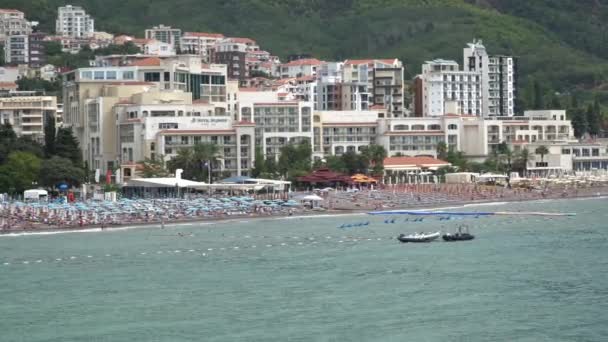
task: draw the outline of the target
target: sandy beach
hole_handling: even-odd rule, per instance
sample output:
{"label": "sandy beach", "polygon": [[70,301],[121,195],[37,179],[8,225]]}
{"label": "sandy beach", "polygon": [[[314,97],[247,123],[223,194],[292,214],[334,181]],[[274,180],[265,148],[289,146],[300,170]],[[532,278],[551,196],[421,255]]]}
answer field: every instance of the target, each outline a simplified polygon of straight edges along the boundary
{"label": "sandy beach", "polygon": [[41,218],[34,220],[23,220],[11,226],[6,225],[6,221],[12,219],[3,212],[4,227],[0,234],[11,235],[27,233],[49,233],[99,231],[156,226],[161,228],[165,226],[224,223],[234,221],[265,219],[299,218],[323,215],[349,215],[377,210],[410,209],[443,209],[451,207],[462,207],[479,204],[532,201],[571,198],[589,198],[608,196],[608,186],[599,186],[574,189],[552,188],[539,191],[491,187],[481,188],[460,188],[431,185],[415,187],[396,187],[373,191],[362,191],[354,192],[338,191],[321,194],[324,198],[315,209],[301,207],[280,207],[270,210],[256,208],[255,210],[218,213],[209,216],[163,215],[151,217],[147,215],[145,219],[131,219],[138,216],[131,214],[123,221],[88,223],[81,219],[72,221],[72,224],[50,224]]}

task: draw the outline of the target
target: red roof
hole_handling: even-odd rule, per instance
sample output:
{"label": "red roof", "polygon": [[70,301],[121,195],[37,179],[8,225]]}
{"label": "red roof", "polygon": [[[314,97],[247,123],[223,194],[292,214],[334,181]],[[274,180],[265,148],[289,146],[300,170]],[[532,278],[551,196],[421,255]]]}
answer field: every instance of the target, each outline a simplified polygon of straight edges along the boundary
{"label": "red roof", "polygon": [[132,66],[159,66],[161,65],[161,61],[159,58],[155,57],[149,57],[139,60],[135,61],[130,64]]}
{"label": "red roof", "polygon": [[301,182],[312,183],[325,183],[340,182],[351,183],[351,178],[343,174],[334,172],[326,168],[322,168],[312,172],[311,174],[297,178],[297,180]]}
{"label": "red roof", "polygon": [[239,87],[239,89],[238,90],[242,92],[252,92],[261,91],[261,89],[254,87]]}
{"label": "red roof", "polygon": [[386,108],[382,105],[376,104],[377,105],[373,105],[369,108],[372,109],[384,109]]}
{"label": "red roof", "polygon": [[235,43],[250,44],[255,44],[257,43],[253,40],[249,38],[235,37],[230,37],[229,40]]}
{"label": "red roof", "polygon": [[294,66],[313,65],[321,65],[323,62],[319,60],[314,58],[309,58],[311,59],[303,59],[295,60],[285,64],[282,65],[284,66]]}
{"label": "red roof", "polygon": [[8,88],[12,89],[16,89],[17,88],[17,84],[13,82],[0,82],[0,88],[4,89],[8,89]]}
{"label": "red roof", "polygon": [[151,85],[155,85],[154,83],[148,82],[139,81],[127,82],[122,82],[117,81],[113,82],[104,82],[108,85],[123,85],[132,86]]}
{"label": "red roof", "polygon": [[439,159],[423,156],[425,157],[388,157],[384,159],[384,166],[392,166],[413,165],[417,166],[430,165],[449,165],[450,163]]}
{"label": "red roof", "polygon": [[230,134],[235,133],[235,130],[230,129],[228,130],[182,130],[179,129],[175,130],[162,130],[158,133],[163,134]]}
{"label": "red roof", "polygon": [[147,44],[153,41],[153,39],[139,38],[134,38],[130,40],[130,41],[135,44]]}
{"label": "red roof", "polygon": [[189,37],[188,36],[192,37],[196,37],[215,38],[224,38],[224,35],[219,33],[196,32],[186,32],[182,35],[185,37]]}
{"label": "red roof", "polygon": [[296,81],[312,81],[316,80],[316,77],[311,75],[309,76],[304,76],[296,78]]}
{"label": "red roof", "polygon": [[347,60],[345,61],[345,65],[354,65],[367,64],[371,64],[375,62],[376,61],[387,64],[393,64],[395,61],[395,59],[354,59],[352,60]]}

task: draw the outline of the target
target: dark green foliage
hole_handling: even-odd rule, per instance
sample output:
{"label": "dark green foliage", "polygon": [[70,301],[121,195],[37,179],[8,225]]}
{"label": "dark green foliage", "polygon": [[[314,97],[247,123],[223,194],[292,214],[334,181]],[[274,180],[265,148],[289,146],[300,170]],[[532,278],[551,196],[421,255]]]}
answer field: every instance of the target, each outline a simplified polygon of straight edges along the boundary
{"label": "dark green foliage", "polygon": [[311,170],[312,159],[311,161],[312,153],[311,144],[304,142],[297,144],[288,144],[282,147],[277,167],[278,167],[278,171],[281,176],[291,179],[301,175],[305,174]]}
{"label": "dark green foliage", "polygon": [[18,85],[18,90],[29,91],[44,91],[48,95],[60,96],[61,92],[61,88],[62,84],[60,79],[51,82],[40,78],[31,78],[23,77],[16,81],[17,87]]}
{"label": "dark green foliage", "polygon": [[[200,31],[221,32],[230,36],[248,36],[258,40],[262,47],[284,58],[289,54],[308,53],[323,59],[339,59],[365,57],[398,57],[407,64],[406,72],[409,77],[419,73],[421,62],[437,57],[461,60],[463,45],[475,38],[483,39],[489,51],[498,54],[511,54],[519,56],[519,75],[532,76],[540,81],[545,88],[560,91],[574,89],[599,89],[608,77],[608,7],[600,1],[554,0],[523,1],[519,0],[333,0],[175,0],[168,6],[166,2],[157,0],[76,0],[73,4],[82,5],[95,18],[98,29],[112,32],[142,35],[145,28],[162,23],[180,28],[184,31]],[[66,4],[61,0],[4,0],[3,7],[22,9],[29,19],[41,22],[40,30],[50,32],[54,29],[57,6]],[[86,62],[85,55],[64,56],[59,65],[71,66]],[[524,88],[528,78],[522,77],[520,86]]]}
{"label": "dark green foliage", "polygon": [[580,138],[589,131],[589,126],[586,113],[583,109],[579,108],[572,108],[567,111],[568,117],[571,121],[574,132],[575,137]]}
{"label": "dark green foliage", "polygon": [[209,143],[200,143],[191,148],[183,148],[178,151],[177,155],[167,162],[167,169],[173,174],[178,168],[183,170],[182,178],[192,180],[207,182],[209,179],[209,167],[205,166],[206,163],[211,163],[212,173],[221,171],[215,164],[218,158],[219,149],[217,145]]}
{"label": "dark green foliage", "polygon": [[153,158],[146,158],[144,161],[140,162],[141,166],[141,173],[142,177],[146,178],[150,178],[165,177],[169,176],[169,172],[165,167],[164,156],[156,156]]}
{"label": "dark green foliage", "polygon": [[85,172],[82,168],[75,166],[70,159],[54,156],[49,159],[44,160],[40,169],[40,173],[39,177],[41,185],[53,188],[60,183],[65,183],[74,186],[78,186],[85,177]]}
{"label": "dark green foliage", "polygon": [[82,166],[82,156],[78,141],[73,134],[71,128],[60,128],[57,132],[54,149],[55,149],[55,154],[56,156],[68,159],[76,166]]}
{"label": "dark green foliage", "polygon": [[4,164],[0,166],[0,192],[15,193],[20,193],[27,189],[33,187],[38,180],[41,164],[40,158],[28,152],[11,152]]}
{"label": "dark green foliage", "polygon": [[56,121],[54,116],[51,116],[46,119],[45,128],[44,126],[45,142],[44,150],[46,156],[49,157],[55,153],[56,126]]}

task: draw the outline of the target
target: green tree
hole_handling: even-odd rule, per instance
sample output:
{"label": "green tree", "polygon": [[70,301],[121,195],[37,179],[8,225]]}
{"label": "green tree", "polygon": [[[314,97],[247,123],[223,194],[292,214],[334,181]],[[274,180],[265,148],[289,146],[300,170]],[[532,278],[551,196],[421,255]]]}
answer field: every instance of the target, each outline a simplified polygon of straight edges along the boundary
{"label": "green tree", "polygon": [[263,173],[265,173],[265,162],[263,152],[261,147],[257,146],[255,149],[255,154],[254,167],[252,171],[252,176],[257,178],[258,177]]}
{"label": "green tree", "polygon": [[328,156],[325,158],[326,162],[326,167],[331,170],[335,172],[339,172],[341,173],[348,172],[343,159],[341,157],[337,156]]}
{"label": "green tree", "polygon": [[437,158],[441,160],[447,160],[448,154],[448,147],[446,143],[442,141],[443,142],[439,142],[436,147]]}
{"label": "green tree", "polygon": [[544,162],[544,156],[548,154],[549,152],[548,148],[546,146],[542,145],[535,149],[535,153],[541,156],[541,162]]}
{"label": "green tree", "polygon": [[367,173],[369,168],[369,161],[367,158],[352,151],[350,151],[345,153],[341,156],[342,162],[344,165],[345,172],[350,175],[358,173]]}
{"label": "green tree", "polygon": [[167,168],[173,173],[177,169],[182,169],[183,171],[182,178],[201,181],[207,181],[209,178],[209,168],[213,174],[213,172],[219,173],[220,171],[217,165],[214,169],[214,164],[218,162],[219,153],[219,149],[217,145],[209,143],[199,143],[191,148],[183,148],[178,151],[177,155],[167,162]]}
{"label": "green tree", "polygon": [[41,159],[31,153],[23,152],[12,152],[4,165],[0,166],[0,189],[2,192],[15,193],[20,193],[28,189],[33,187],[38,180],[41,166]]}
{"label": "green tree", "polygon": [[40,170],[39,175],[40,183],[45,186],[53,188],[57,186],[60,183],[65,183],[74,187],[80,185],[83,181],[85,177],[85,172],[83,168],[74,165],[70,159],[56,156],[50,158],[43,161]]}
{"label": "green tree", "polygon": [[165,167],[164,157],[162,156],[155,156],[152,158],[146,158],[140,162],[141,166],[141,173],[144,178],[152,178],[165,177],[169,176],[169,173]]}
{"label": "green tree", "polygon": [[262,178],[265,178],[272,179],[276,178],[278,171],[278,169],[275,157],[272,155],[268,155],[264,161],[264,173],[262,173]]}
{"label": "green tree", "polygon": [[372,173],[377,175],[382,174],[384,169],[383,163],[385,158],[387,157],[387,152],[385,148],[380,145],[373,144],[368,146],[363,147],[361,154],[367,161],[367,163],[373,165]]}
{"label": "green tree", "polygon": [[533,84],[534,92],[534,109],[544,109],[545,105],[544,104],[544,92],[541,85],[539,81],[535,79]]}
{"label": "green tree", "polygon": [[277,167],[280,175],[286,178],[293,178],[294,171],[299,171],[310,172],[312,161],[312,150],[310,144],[307,142],[302,142],[299,144],[287,144],[281,148]]}
{"label": "green tree", "polygon": [[531,158],[530,151],[526,148],[524,148],[518,152],[515,157],[514,168],[514,169],[518,171],[521,175],[525,175],[527,172],[527,167],[528,163]]}
{"label": "green tree", "polygon": [[55,116],[48,116],[44,128],[44,137],[45,143],[44,148],[45,154],[47,158],[55,154],[56,125]]}
{"label": "green tree", "polygon": [[599,103],[596,98],[594,105],[589,105],[586,112],[586,118],[588,125],[588,133],[592,136],[596,136],[600,133],[601,127],[601,114],[599,110]]}
{"label": "green tree", "polygon": [[78,141],[74,135],[71,128],[61,128],[57,131],[54,148],[56,156],[69,159],[73,165],[78,166],[82,166],[82,155]]}
{"label": "green tree", "polygon": [[580,138],[584,136],[586,132],[587,133],[589,128],[587,120],[587,115],[582,109],[578,108],[570,108],[567,112],[573,128],[575,137]]}

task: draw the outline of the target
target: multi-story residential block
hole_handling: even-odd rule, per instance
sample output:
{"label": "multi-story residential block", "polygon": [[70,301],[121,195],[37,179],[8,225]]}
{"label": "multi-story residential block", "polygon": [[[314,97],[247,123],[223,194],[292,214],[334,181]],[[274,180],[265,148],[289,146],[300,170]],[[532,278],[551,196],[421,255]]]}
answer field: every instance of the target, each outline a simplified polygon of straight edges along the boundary
{"label": "multi-story residential block", "polygon": [[513,116],[515,112],[516,82],[517,73],[516,70],[516,60],[513,56],[493,55],[488,55],[486,49],[481,40],[470,42],[464,49],[463,67],[464,71],[473,71],[481,73],[482,91],[482,103],[484,115],[493,116]]}
{"label": "multi-story residential block", "polygon": [[244,122],[250,122],[255,124],[255,137],[254,141],[255,145],[260,147],[266,156],[273,156],[278,158],[281,147],[289,143],[312,142],[312,112],[313,104],[310,102],[287,100],[279,100],[279,93],[272,91],[250,91],[239,93],[239,121]]}
{"label": "multi-story residential block", "polygon": [[404,100],[404,68],[402,62],[397,59],[368,59],[364,60],[346,60],[343,65],[342,70],[342,82],[353,84],[354,86],[367,85],[367,89],[363,88],[363,93],[371,93],[367,107],[369,108],[374,105],[381,106],[386,109],[388,117],[403,117],[407,115]]}
{"label": "multi-story residential block", "polygon": [[94,31],[94,20],[82,7],[78,6],[67,5],[58,8],[58,15],[56,21],[56,33],[57,35],[75,38],[83,38],[90,37]]}
{"label": "multi-story residential block", "polygon": [[32,24],[26,20],[23,12],[13,9],[0,9],[0,41],[5,41],[7,37],[12,35],[16,36],[25,35],[29,35],[32,31]]}
{"label": "multi-story residential block", "polygon": [[330,155],[340,155],[347,152],[360,152],[364,146],[376,143],[378,111],[349,111],[315,111],[313,119],[313,130],[314,134],[313,145],[313,155],[317,160]]}
{"label": "multi-story residential block", "polygon": [[161,156],[167,160],[173,157],[183,148],[190,148],[198,143],[212,143],[219,147],[218,162],[212,166],[213,174],[219,176],[226,173],[233,175],[246,175],[250,171],[254,154],[253,143],[253,125],[239,124],[227,115],[216,116],[213,106],[209,104],[191,100],[191,93],[175,92],[164,92],[153,90],[133,95],[116,104],[114,108],[117,119],[117,127],[120,144],[117,152],[126,177],[133,173],[129,166],[146,158],[156,158]]}
{"label": "multi-story residential block", "polygon": [[[103,97],[113,97],[116,103],[120,99],[148,89],[155,88],[167,91],[181,91],[191,93],[192,100],[208,103],[214,107],[214,115],[225,115],[227,107],[226,96],[226,67],[221,65],[205,65],[200,62],[200,58],[193,56],[176,56],[163,59],[155,57],[137,59],[127,66],[115,66],[84,68],[78,69],[64,74],[64,125],[73,128],[75,135],[82,145],[83,152],[89,156],[100,155],[97,149],[85,150],[85,146],[97,146],[96,143],[90,143],[91,130],[88,121],[89,102],[94,101],[107,105],[111,104],[110,100],[104,100]],[[104,154],[96,160],[96,168],[111,169],[109,165],[116,166],[113,154]],[[105,151],[114,151],[116,147],[106,146]],[[108,144],[114,144],[116,140],[108,139]],[[120,92],[120,95],[106,95],[114,92]],[[107,109],[105,113],[109,113],[108,105],[103,107]]]}
{"label": "multi-story residential block", "polygon": [[19,64],[27,64],[32,68],[38,68],[45,64],[46,64],[46,52],[44,42],[46,34],[39,32],[28,35],[11,35],[7,37],[4,48],[5,52],[5,62],[8,64],[18,65]]}
{"label": "multi-story residential block", "polygon": [[29,39],[28,35],[11,35],[6,38],[4,49],[5,55],[5,63],[15,65],[20,64],[29,64]]}
{"label": "multi-story residential block", "polygon": [[453,61],[437,59],[438,60],[429,61],[422,65],[422,74],[418,76],[416,83],[416,116],[431,116],[432,117],[441,116],[447,113],[482,116],[482,92],[481,73],[474,71],[460,71],[457,62]]}
{"label": "multi-story residential block", "polygon": [[295,78],[307,76],[317,76],[317,69],[324,63],[319,60],[312,58],[306,59],[300,59],[291,61],[280,65],[279,78]]}
{"label": "multi-story residential block", "polygon": [[212,51],[217,43],[224,38],[224,35],[216,33],[194,32],[185,32],[181,38],[180,46],[182,54],[183,53],[200,55],[205,63],[210,63],[211,59]]}
{"label": "multi-story residential block", "polygon": [[164,25],[154,26],[153,28],[145,30],[145,39],[153,39],[165,43],[172,45],[177,52],[180,48],[180,41],[182,33],[181,29],[173,28]]}
{"label": "multi-story residential block", "polygon": [[227,65],[227,73],[229,78],[238,80],[242,83],[250,76],[247,61],[247,57],[251,52],[260,50],[256,42],[248,38],[237,38],[233,37],[219,40],[215,45],[212,55],[212,61],[215,63]]}
{"label": "multi-story residential block", "polygon": [[44,125],[47,119],[56,115],[57,109],[57,98],[54,96],[40,96],[37,92],[25,91],[11,91],[3,94],[0,98],[0,119],[2,124],[11,124],[15,132],[18,136],[27,136],[39,142],[44,142]]}

